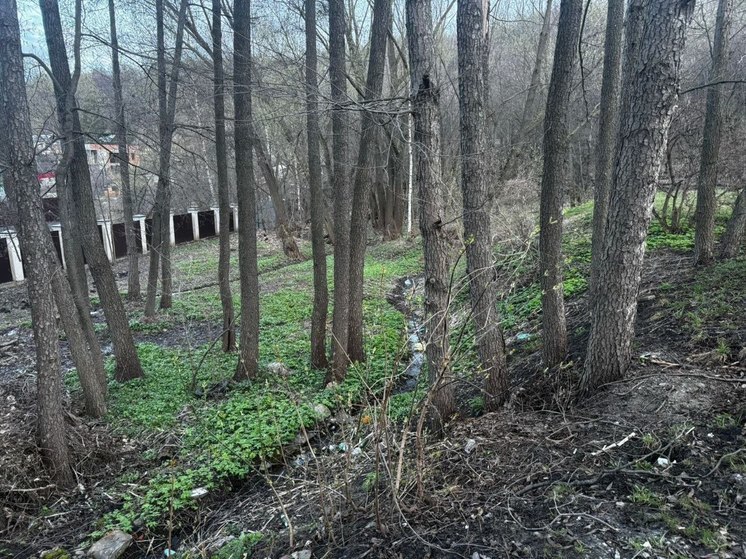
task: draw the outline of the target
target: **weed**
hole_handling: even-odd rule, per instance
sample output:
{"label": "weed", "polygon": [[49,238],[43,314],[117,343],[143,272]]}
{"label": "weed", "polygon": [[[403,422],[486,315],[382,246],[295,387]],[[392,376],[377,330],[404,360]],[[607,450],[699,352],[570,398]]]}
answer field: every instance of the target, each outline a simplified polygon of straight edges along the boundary
{"label": "weed", "polygon": [[630,495],[630,499],[633,503],[648,506],[654,508],[659,508],[663,505],[663,501],[660,496],[643,485],[635,485],[632,494]]}

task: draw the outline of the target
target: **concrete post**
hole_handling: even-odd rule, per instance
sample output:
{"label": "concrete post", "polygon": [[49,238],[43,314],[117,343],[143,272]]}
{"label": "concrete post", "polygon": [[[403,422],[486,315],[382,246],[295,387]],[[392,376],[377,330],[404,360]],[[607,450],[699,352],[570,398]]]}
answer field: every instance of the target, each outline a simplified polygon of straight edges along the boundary
{"label": "concrete post", "polygon": [[170,241],[170,245],[175,247],[176,243],[175,235],[174,220],[174,214],[171,212],[169,215],[169,221]]}
{"label": "concrete post", "polygon": [[11,274],[14,281],[21,281],[25,279],[22,263],[19,243],[15,232],[8,232],[8,236],[4,238],[7,245],[10,263]]}
{"label": "concrete post", "polygon": [[112,262],[115,260],[115,257],[113,245],[113,241],[112,226],[111,221],[107,220],[99,220],[98,223],[102,230],[103,243],[106,255],[109,261]]}
{"label": "concrete post", "polygon": [[58,232],[58,237],[60,246],[60,250],[61,260],[62,267],[66,269],[66,265],[65,250],[63,239],[61,231],[61,224],[57,224],[59,225],[54,225],[50,226],[50,232],[54,231]]}
{"label": "concrete post", "polygon": [[220,230],[220,215],[219,208],[214,208],[214,207],[210,209],[212,209],[214,214],[215,230],[215,234],[219,236]]}
{"label": "concrete post", "polygon": [[142,248],[142,254],[146,254],[149,252],[147,244],[146,225],[146,216],[138,215],[133,218],[139,225],[140,236]]}
{"label": "concrete post", "polygon": [[199,218],[198,214],[198,210],[194,209],[189,209],[189,214],[190,212],[191,217],[193,236],[194,240],[200,240]]}
{"label": "concrete post", "polygon": [[237,205],[232,208],[233,213],[234,225],[234,230],[237,232],[239,228],[238,211]]}

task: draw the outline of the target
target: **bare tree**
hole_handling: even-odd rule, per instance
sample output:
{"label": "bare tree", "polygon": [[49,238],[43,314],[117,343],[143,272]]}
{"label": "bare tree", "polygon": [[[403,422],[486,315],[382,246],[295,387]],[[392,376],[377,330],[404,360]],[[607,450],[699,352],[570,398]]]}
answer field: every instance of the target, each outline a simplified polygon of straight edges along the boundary
{"label": "bare tree", "polygon": [[[124,381],[144,376],[129,325],[128,318],[113,273],[102,244],[97,223],[84,140],[74,93],[80,71],[80,33],[76,32],[75,56],[76,66],[75,76],[71,77],[62,30],[57,0],[40,0],[40,4],[54,85],[58,116],[62,130],[65,144],[72,147],[69,180],[79,220],[78,224],[86,259],[100,297],[101,303],[111,334],[116,360],[115,376],[117,380]],[[76,15],[80,16],[80,9],[76,4]],[[80,18],[76,16],[76,26],[80,25]]]}
{"label": "bare tree", "polygon": [[442,431],[442,425],[456,409],[454,390],[449,368],[449,334],[448,329],[449,277],[452,260],[447,217],[447,194],[441,171],[439,89],[437,80],[431,8],[430,0],[406,0],[406,16],[413,119],[413,180],[419,200],[419,225],[422,236],[425,265],[425,327],[427,331],[426,351],[430,387],[434,392],[432,397],[433,411],[431,425],[435,432]]}
{"label": "bare tree", "polygon": [[[353,195],[350,238],[349,321],[347,350],[349,359],[354,362],[364,361],[365,357],[363,341],[363,303],[364,263],[367,240],[369,205],[372,179],[370,169],[376,138],[380,131],[380,123],[372,111],[364,109],[362,117],[362,128],[353,185]],[[387,41],[391,17],[391,0],[374,0],[368,68],[364,96],[364,101],[372,101],[381,97],[383,86]]]}
{"label": "bare tree", "polygon": [[619,124],[619,113],[623,31],[625,0],[608,0],[604,54],[604,62],[601,91],[600,112],[595,179],[592,242],[592,259],[589,301],[593,299],[594,288],[599,272],[600,259],[612,182]]}
{"label": "bare tree", "polygon": [[313,367],[320,369],[328,367],[326,355],[326,322],[328,314],[328,291],[326,257],[324,237],[324,223],[325,215],[319,140],[317,55],[316,38],[317,34],[316,21],[316,0],[305,0],[306,76],[306,102],[308,166],[310,194],[311,234],[314,277],[313,276],[314,298],[311,325],[311,362]]}
{"label": "bare tree", "polygon": [[229,222],[231,213],[225,124],[225,91],[222,46],[222,10],[220,0],[212,0],[212,40],[215,129],[215,142],[218,190],[219,220],[219,250],[218,279],[223,318],[222,351],[227,352],[235,350],[235,331],[233,301],[230,282],[230,239]]}
{"label": "bare tree", "polygon": [[539,272],[542,294],[543,360],[545,367],[555,367],[563,361],[567,352],[567,337],[562,274],[562,242],[563,202],[567,179],[568,144],[569,140],[567,123],[573,75],[577,57],[583,4],[582,0],[561,0],[560,11],[552,74],[550,81],[544,122],[543,161],[540,201]]}
{"label": "bare tree", "polygon": [[591,330],[581,387],[587,392],[607,382],[622,378],[630,362],[636,314],[636,304],[645,250],[645,244],[661,162],[665,152],[667,135],[678,96],[680,64],[686,29],[694,7],[694,0],[632,0],[628,10],[625,59],[623,74],[619,145],[599,273],[591,315]]}
{"label": "bare tree", "polygon": [[272,168],[270,158],[262,140],[252,125],[252,133],[254,140],[254,149],[259,167],[270,195],[275,213],[277,233],[283,247],[283,252],[289,259],[297,261],[301,260],[302,256],[291,231],[284,200],[280,192],[280,186],[278,183],[276,175]]}
{"label": "bare tree", "polygon": [[158,279],[159,263],[161,268],[161,291],[160,308],[170,308],[172,301],[172,281],[170,255],[171,185],[171,161],[175,123],[176,99],[183,46],[183,37],[188,4],[187,0],[181,0],[177,23],[174,56],[171,67],[170,81],[167,74],[165,54],[164,0],[156,0],[156,11],[158,94],[159,136],[159,163],[155,205],[153,209],[153,229],[149,267],[145,315],[151,317],[155,315],[155,304]]}
{"label": "bare tree", "polygon": [[725,259],[730,259],[738,256],[746,225],[746,188],[743,188],[737,198],[733,208],[732,214],[726,226],[726,229],[721,240],[720,258]]}
{"label": "bare tree", "polygon": [[127,146],[127,133],[123,97],[116,18],[114,0],[108,0],[112,59],[112,75],[114,94],[114,104],[116,119],[116,140],[118,147],[118,156],[125,228],[126,247],[128,258],[128,298],[134,302],[140,299],[139,257],[137,243],[138,227],[134,220],[133,199],[129,173],[129,156]]}
{"label": "bare tree", "polygon": [[[720,149],[722,120],[721,109],[721,85],[714,85],[708,88],[698,183],[695,223],[694,254],[695,265],[710,265],[714,259],[716,198],[717,170]],[[712,64],[709,80],[713,85],[725,78],[728,64],[728,45],[730,22],[731,0],[719,0],[716,21],[712,54]]]}
{"label": "bare tree", "polygon": [[334,278],[332,340],[332,362],[327,381],[342,381],[346,375],[349,361],[347,353],[349,320],[350,271],[350,229],[352,198],[348,182],[347,119],[346,111],[343,105],[347,100],[345,49],[345,11],[344,0],[329,0],[329,41],[330,79],[332,107],[332,141],[334,210],[333,214],[335,235],[334,252]]}
{"label": "bare tree", "polygon": [[234,378],[238,380],[252,379],[257,375],[259,352],[258,338],[259,332],[259,296],[256,230],[256,197],[252,153],[252,144],[254,140],[252,132],[251,47],[251,0],[235,0],[233,14],[234,46],[234,100],[235,122],[234,128],[238,211],[239,261],[241,299],[241,324],[238,366]]}
{"label": "bare tree", "polygon": [[542,77],[548,56],[549,38],[551,28],[552,0],[547,0],[536,52],[535,60],[530,82],[517,134],[510,147],[508,155],[502,169],[500,179],[503,183],[516,177],[521,161],[521,149],[525,147],[532,132],[537,126],[537,114],[540,107],[540,96],[542,89]]}
{"label": "bare tree", "polygon": [[7,116],[0,119],[9,143],[9,174],[20,223],[19,239],[24,258],[35,342],[37,377],[37,433],[44,463],[54,481],[64,487],[74,482],[65,435],[65,417],[63,409],[58,336],[54,299],[49,279],[54,271],[46,250],[45,237],[49,236],[43,213],[35,167],[35,155],[27,101],[16,4],[14,0],[3,0],[0,4],[0,79],[2,83],[0,112]]}
{"label": "bare tree", "polygon": [[461,187],[463,195],[463,216],[472,316],[475,328],[475,343],[482,371],[488,375],[486,387],[486,409],[493,410],[500,406],[507,398],[509,390],[504,341],[497,310],[497,295],[493,262],[487,183],[485,175],[484,89],[483,62],[484,43],[486,39],[488,14],[487,0],[459,0],[457,6],[457,31],[460,123],[461,175]]}

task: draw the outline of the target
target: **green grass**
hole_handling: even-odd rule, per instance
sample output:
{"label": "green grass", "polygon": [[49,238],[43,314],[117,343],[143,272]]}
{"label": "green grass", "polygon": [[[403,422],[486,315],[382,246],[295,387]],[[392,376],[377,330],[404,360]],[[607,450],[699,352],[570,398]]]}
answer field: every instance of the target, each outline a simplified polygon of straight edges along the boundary
{"label": "green grass", "polygon": [[[385,300],[393,279],[421,270],[421,250],[416,244],[400,242],[370,248],[365,268],[366,295],[364,306],[367,363],[352,367],[345,381],[337,386],[324,387],[324,371],[313,370],[309,365],[310,345],[308,324],[312,308],[312,289],[297,289],[300,284],[311,281],[312,262],[304,261],[260,277],[266,289],[260,296],[260,368],[272,361],[283,361],[294,373],[285,380],[263,375],[256,380],[232,386],[221,399],[206,399],[195,396],[195,386],[208,393],[211,386],[231,378],[236,365],[236,356],[202,347],[189,351],[142,344],[137,347],[147,377],[123,384],[111,381],[108,420],[115,429],[135,439],[168,430],[178,448],[168,461],[160,463],[156,452],[146,452],[142,457],[148,467],[111,490],[120,505],[101,520],[98,532],[118,527],[129,531],[138,519],[151,531],[163,529],[167,514],[174,513],[174,523],[199,505],[190,492],[200,486],[212,491],[225,490],[249,476],[262,461],[277,458],[282,446],[292,442],[302,427],[311,428],[318,418],[313,406],[323,404],[331,409],[348,408],[383,390],[388,378],[400,372],[405,351],[405,318]],[[215,318],[220,316],[220,300],[215,290],[205,289],[178,296],[167,316],[174,320]],[[394,407],[402,412],[406,401]],[[133,488],[132,479],[140,480]]]}

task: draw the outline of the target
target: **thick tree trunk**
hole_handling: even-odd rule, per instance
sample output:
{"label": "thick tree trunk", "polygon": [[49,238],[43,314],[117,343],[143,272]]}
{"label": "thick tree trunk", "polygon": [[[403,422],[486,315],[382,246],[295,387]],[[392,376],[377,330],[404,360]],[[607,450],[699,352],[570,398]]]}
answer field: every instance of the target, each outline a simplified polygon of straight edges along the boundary
{"label": "thick tree trunk", "polygon": [[735,202],[732,214],[727,224],[726,229],[721,241],[720,254],[720,259],[731,259],[738,256],[746,227],[746,187],[741,191]]}
{"label": "thick tree trunk", "polygon": [[271,164],[269,157],[261,139],[252,125],[252,133],[254,140],[253,145],[259,167],[270,195],[271,200],[275,211],[277,234],[282,244],[284,253],[290,260],[299,261],[303,258],[299,250],[291,231],[284,200],[281,194],[277,178]]}
{"label": "thick tree trunk", "polygon": [[58,335],[54,300],[49,279],[54,272],[45,247],[45,239],[49,234],[44,218],[35,167],[35,156],[25,88],[24,70],[21,53],[20,34],[15,0],[1,0],[0,5],[0,80],[3,84],[0,110],[4,115],[2,125],[9,140],[8,152],[10,181],[19,217],[19,239],[24,259],[35,341],[37,378],[37,422],[39,445],[45,465],[52,479],[61,486],[72,485],[74,480],[65,435],[65,421],[63,408]]}
{"label": "thick tree trunk", "polygon": [[219,249],[218,280],[222,309],[223,321],[222,350],[226,352],[233,351],[236,346],[233,301],[230,280],[230,239],[229,222],[231,214],[225,124],[225,93],[222,46],[222,9],[220,0],[212,0],[212,35],[214,83],[215,144],[217,172],[219,216],[220,225],[219,234]]}
{"label": "thick tree trunk", "polygon": [[[352,362],[364,361],[365,357],[363,339],[363,304],[364,262],[367,240],[370,190],[372,179],[369,167],[375,159],[372,155],[377,151],[376,138],[381,126],[372,112],[365,110],[362,116],[362,128],[353,185],[353,196],[350,232],[349,315],[347,353]],[[382,94],[388,32],[391,18],[391,0],[374,0],[370,50],[364,98],[367,101],[379,99]]]}
{"label": "thick tree trunk", "polygon": [[595,180],[592,238],[592,255],[590,289],[590,302],[594,299],[594,287],[597,282],[600,269],[602,247],[612,183],[617,140],[619,127],[619,116],[621,73],[623,31],[625,0],[609,0],[607,10],[606,33],[604,51],[604,62],[601,91],[600,111]]}
{"label": "thick tree trunk", "polygon": [[504,342],[497,309],[497,296],[493,263],[489,209],[488,190],[485,178],[484,141],[484,120],[483,43],[485,39],[488,15],[486,0],[459,0],[457,7],[457,28],[459,87],[461,170],[461,185],[463,196],[463,217],[472,313],[475,329],[475,344],[483,373],[488,375],[486,385],[486,409],[491,410],[498,408],[507,398],[509,390]]}
{"label": "thick tree trunk", "polygon": [[251,63],[251,0],[235,0],[234,11],[234,97],[235,123],[234,128],[238,211],[239,261],[241,304],[241,327],[238,365],[234,376],[236,380],[254,379],[258,371],[259,346],[258,342],[259,328],[259,292],[257,258],[256,223],[256,197],[253,166],[252,149],[253,136],[252,132]]}
{"label": "thick tree trunk", "polygon": [[41,9],[52,72],[55,78],[55,93],[59,120],[67,142],[71,142],[73,151],[70,163],[70,183],[79,219],[78,228],[80,232],[86,259],[97,289],[111,335],[116,359],[115,377],[121,381],[142,377],[143,373],[130,329],[127,315],[113,273],[102,244],[97,223],[84,140],[74,97],[71,91],[72,83],[60,19],[57,0],[40,0]]}
{"label": "thick tree trunk", "polygon": [[317,55],[316,38],[317,34],[316,19],[316,0],[305,0],[306,72],[306,92],[307,138],[311,223],[311,234],[314,276],[314,299],[311,323],[311,363],[314,368],[321,369],[328,367],[326,353],[326,324],[328,313],[328,294],[326,253],[324,235],[324,223],[325,215],[319,140]]}
{"label": "thick tree trunk", "polygon": [[413,183],[419,199],[419,225],[422,236],[425,265],[425,305],[426,351],[430,387],[433,392],[432,401],[431,426],[436,433],[442,431],[442,426],[455,411],[456,404],[449,364],[450,359],[448,319],[450,285],[449,281],[452,258],[449,234],[446,224],[453,221],[447,218],[446,187],[441,174],[439,88],[437,81],[431,8],[430,0],[406,0],[406,15],[413,118]]}
{"label": "thick tree trunk", "polygon": [[108,0],[112,57],[112,71],[116,125],[116,140],[118,147],[118,156],[125,227],[126,247],[128,258],[128,299],[132,301],[139,301],[141,297],[139,271],[139,256],[137,246],[138,227],[134,220],[133,199],[129,174],[129,156],[127,146],[127,137],[119,56],[118,38],[116,26],[116,17],[114,0]]}
{"label": "thick tree trunk", "polygon": [[639,287],[645,250],[645,244],[662,157],[665,152],[667,136],[678,94],[680,61],[685,39],[685,32],[694,7],[694,0],[632,0],[628,10],[625,63],[623,73],[619,155],[615,165],[614,179],[604,240],[601,264],[591,316],[591,330],[581,387],[587,392],[623,376],[630,362]]}
{"label": "thick tree trunk", "polygon": [[541,81],[548,54],[549,38],[551,28],[552,0],[547,0],[543,21],[538,41],[534,65],[521,119],[514,140],[511,144],[506,161],[501,172],[500,182],[504,183],[516,177],[521,162],[522,150],[526,147],[531,133],[536,127],[537,114],[540,107],[540,94],[542,90]]}
{"label": "thick tree trunk", "polygon": [[[711,265],[714,260],[716,199],[717,169],[721,139],[721,86],[716,85],[708,88],[698,184],[695,218],[694,265]],[[724,79],[728,64],[728,45],[730,22],[731,0],[719,0],[717,14],[712,55],[712,65],[709,79],[710,83],[716,83]]]}
{"label": "thick tree trunk", "polygon": [[561,0],[558,31],[544,121],[543,164],[540,205],[539,272],[542,294],[543,362],[545,367],[552,368],[558,366],[565,358],[567,351],[567,332],[564,303],[562,272],[562,243],[563,204],[568,176],[568,146],[569,140],[567,123],[574,68],[576,63],[583,5],[582,0]]}
{"label": "thick tree trunk", "polygon": [[350,256],[350,230],[352,198],[348,181],[349,166],[347,145],[348,139],[348,118],[343,103],[347,102],[345,47],[345,9],[344,0],[329,0],[329,36],[330,80],[332,107],[332,139],[334,210],[334,273],[332,344],[332,358],[331,367],[327,376],[327,381],[342,381],[346,375],[349,361],[347,353],[349,320]]}

